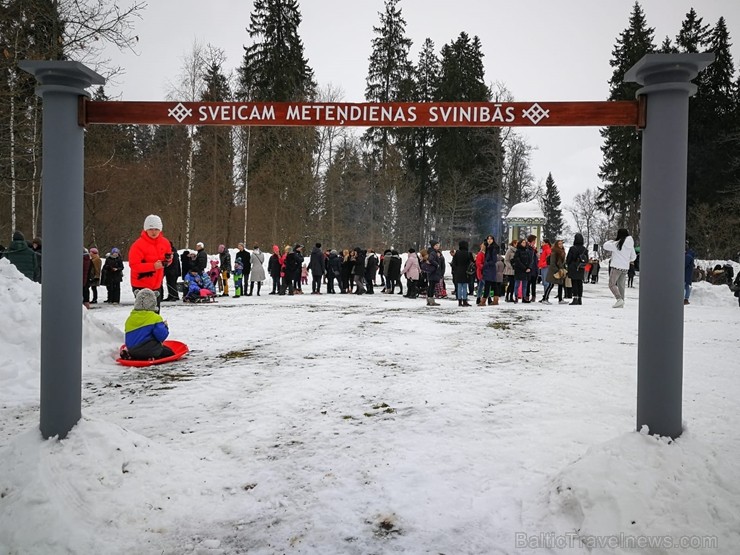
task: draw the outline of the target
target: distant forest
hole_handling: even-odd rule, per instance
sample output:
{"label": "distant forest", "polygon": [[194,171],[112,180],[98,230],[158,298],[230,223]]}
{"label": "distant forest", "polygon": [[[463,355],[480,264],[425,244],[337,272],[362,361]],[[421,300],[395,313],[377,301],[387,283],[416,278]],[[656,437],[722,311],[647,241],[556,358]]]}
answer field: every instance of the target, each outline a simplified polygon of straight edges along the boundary
{"label": "distant forest", "polygon": [[[432,236],[450,247],[463,238],[476,245],[487,233],[504,234],[501,218],[513,204],[538,198],[548,221],[545,236],[553,239],[578,230],[597,243],[610,236],[617,227],[628,227],[639,242],[641,132],[628,128],[603,128],[601,186],[578,195],[571,206],[562,206],[554,177],[538,185],[530,169],[532,146],[511,128],[369,128],[360,133],[341,127],[300,128],[262,127],[137,126],[91,126],[86,130],[84,247],[96,246],[104,253],[115,245],[126,252],[150,212],[162,216],[165,234],[180,249],[204,242],[209,253],[220,243],[268,246],[320,241],[327,247],[403,248],[426,245]],[[96,61],[104,43],[127,47],[135,42],[135,20],[145,16],[143,2],[135,1],[125,10],[116,9],[112,1],[84,2],[40,0],[8,0],[0,5],[0,39],[3,76],[0,86],[0,244],[7,245],[14,230],[41,238],[41,102],[35,95],[33,78],[17,68],[21,59]],[[740,83],[730,51],[731,41],[724,18],[709,24],[692,8],[675,34],[658,43],[639,3],[635,3],[612,50],[609,100],[633,100],[639,85],[623,82],[624,73],[646,53],[714,52],[717,60],[695,80],[699,91],[690,104],[687,237],[700,258],[737,258],[740,217]],[[186,56],[170,98],[185,101],[339,101],[337,91],[317,83],[305,56],[300,32],[301,14],[298,0],[255,0],[244,38],[245,53],[234,71],[217,45],[196,45]],[[413,102],[450,101],[509,102],[515,100],[503,84],[492,81],[483,71],[484,44],[463,31],[439,48],[426,38],[415,61],[410,58],[412,42],[407,36],[401,0],[387,0],[373,27],[372,50],[367,69],[365,96],[366,102]],[[94,100],[108,100],[104,87],[91,91]],[[576,230],[566,228],[564,210],[574,217]]]}

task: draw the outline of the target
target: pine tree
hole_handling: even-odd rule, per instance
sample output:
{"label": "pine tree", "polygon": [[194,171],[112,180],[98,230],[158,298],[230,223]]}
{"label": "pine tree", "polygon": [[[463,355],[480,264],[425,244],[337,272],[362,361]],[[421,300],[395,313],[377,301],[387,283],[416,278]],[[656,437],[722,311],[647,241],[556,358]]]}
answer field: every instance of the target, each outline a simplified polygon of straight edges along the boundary
{"label": "pine tree", "polygon": [[[431,201],[437,197],[437,187],[438,183],[433,165],[434,143],[434,133],[432,129],[427,127],[413,128],[414,138],[414,156],[409,162],[410,172],[416,185],[416,209],[409,212],[408,217],[415,219],[417,227],[414,237],[417,245],[423,245],[429,233],[429,224],[427,215],[431,207]],[[437,92],[440,75],[440,61],[434,50],[434,42],[428,37],[423,44],[415,71],[417,82],[417,95],[414,100],[421,102],[430,102],[434,100]]]}
{"label": "pine tree", "polygon": [[714,27],[701,34],[704,41],[699,48],[714,53],[715,61],[696,78],[698,88],[697,94],[690,100],[687,191],[688,197],[687,230],[689,239],[696,250],[705,256],[730,257],[736,254],[731,246],[732,241],[726,234],[727,227],[733,227],[740,219],[740,129],[738,125],[738,104],[734,64],[731,53],[731,43],[725,20],[722,16]]}
{"label": "pine tree", "polygon": [[[413,67],[409,59],[409,52],[413,41],[406,36],[406,23],[398,6],[399,0],[385,0],[385,11],[380,14],[380,25],[373,28],[375,35],[372,41],[372,50],[369,60],[365,94],[366,101],[383,103],[414,100],[415,92],[415,85],[413,77]],[[372,145],[376,152],[383,153],[389,145],[391,131],[386,127],[368,129],[365,135],[365,141]]]}
{"label": "pine tree", "polygon": [[[436,176],[440,183],[439,195],[432,203],[435,217],[440,220],[436,227],[449,234],[445,239],[453,243],[458,240],[484,236],[495,228],[499,212],[497,200],[502,181],[503,155],[499,128],[441,128],[435,132],[435,144],[434,155]],[[440,74],[435,101],[448,101],[483,102],[491,100],[491,91],[485,83],[482,47],[478,37],[471,38],[463,31],[456,40],[444,46],[441,51]]]}
{"label": "pine tree", "polygon": [[[198,126],[194,138],[196,149],[195,161],[194,202],[194,234],[199,240],[215,246],[220,243],[231,244],[232,213],[235,195],[233,170],[234,150],[231,127],[226,126]],[[200,101],[207,102],[223,102],[232,100],[232,94],[226,77],[218,60],[212,60],[204,76],[205,88]]]}
{"label": "pine tree", "polygon": [[[604,159],[600,169],[599,176],[604,183],[598,190],[599,207],[618,222],[619,226],[631,228],[633,234],[638,235],[640,196],[641,158],[641,135],[637,130],[626,127],[610,127],[600,130],[604,143],[601,148]],[[609,100],[634,100],[639,84],[624,82],[624,74],[646,54],[655,51],[653,41],[654,29],[647,26],[645,15],[638,2],[635,2],[629,21],[629,26],[619,35],[609,64],[615,69],[609,82],[610,88]]]}
{"label": "pine tree", "polygon": [[738,174],[734,171],[738,163],[738,139],[731,124],[737,109],[734,85],[735,68],[730,49],[731,45],[724,18],[720,18],[715,27],[700,34],[703,38],[703,49],[715,53],[715,61],[697,77],[697,94],[690,100],[689,117],[688,177],[688,197],[690,205],[703,202],[713,204],[722,200],[722,194],[731,188]]}
{"label": "pine tree", "polygon": [[[391,244],[398,240],[398,187],[405,187],[406,182],[398,178],[413,165],[415,156],[414,129],[396,129],[385,127],[372,127],[365,132],[363,140],[371,149],[373,159],[368,161],[372,169],[368,192],[370,224],[368,230],[369,244],[375,244],[378,240],[385,244]],[[366,81],[365,99],[370,102],[388,103],[413,100],[416,96],[416,85],[409,53],[412,42],[406,35],[406,24],[397,0],[386,0],[383,12],[379,13],[381,25],[373,27],[374,34]],[[397,166],[391,167],[392,160]]]}
{"label": "pine tree", "polygon": [[542,205],[544,214],[547,221],[544,227],[544,238],[554,241],[561,236],[564,225],[563,213],[561,207],[561,200],[559,192],[551,173],[549,173],[545,183],[545,191],[542,200]]}
{"label": "pine tree", "polygon": [[[311,207],[318,186],[312,171],[317,141],[316,130],[312,128],[254,127],[239,131],[242,175],[249,175],[248,206],[262,205],[262,210],[249,216],[248,236],[252,228],[261,234],[252,236],[258,241],[285,244],[305,235],[307,222],[303,215],[297,216],[295,207]],[[244,101],[310,101],[315,97],[316,89],[313,73],[305,57],[303,44],[298,31],[302,18],[296,0],[255,0],[248,31],[252,44],[246,48],[242,65],[238,68],[239,80],[238,99]]]}

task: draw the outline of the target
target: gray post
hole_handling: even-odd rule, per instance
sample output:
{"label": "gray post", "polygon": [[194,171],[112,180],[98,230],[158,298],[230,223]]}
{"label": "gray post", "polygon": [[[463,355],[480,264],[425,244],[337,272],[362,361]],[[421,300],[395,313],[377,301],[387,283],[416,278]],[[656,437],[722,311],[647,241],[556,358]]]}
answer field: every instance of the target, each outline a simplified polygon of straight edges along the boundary
{"label": "gray post", "polygon": [[50,270],[42,273],[42,287],[40,377],[40,429],[44,438],[65,437],[81,416],[82,292],[83,206],[84,182],[84,131],[78,122],[78,98],[87,94],[85,89],[93,84],[104,84],[104,78],[78,62],[64,61],[22,61],[19,66],[36,77],[38,83],[37,94],[43,99],[42,190],[42,234],[44,242],[44,267]]}
{"label": "gray post", "polygon": [[714,54],[647,54],[625,74],[625,81],[644,85],[636,94],[647,97],[646,125],[642,137],[639,334],[638,342],[637,413],[637,431],[647,424],[651,434],[676,438],[682,434],[683,324],[683,287],[686,220],[686,191],[689,99],[696,91],[696,86],[689,82],[714,60]]}

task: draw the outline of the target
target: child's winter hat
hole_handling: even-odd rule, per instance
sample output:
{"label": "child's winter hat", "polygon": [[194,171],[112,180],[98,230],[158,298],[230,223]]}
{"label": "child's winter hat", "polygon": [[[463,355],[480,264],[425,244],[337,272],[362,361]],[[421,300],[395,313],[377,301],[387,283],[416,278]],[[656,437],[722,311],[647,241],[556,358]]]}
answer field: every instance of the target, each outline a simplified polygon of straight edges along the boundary
{"label": "child's winter hat", "polygon": [[134,310],[145,310],[157,312],[158,311],[157,302],[157,293],[156,293],[150,289],[145,288],[138,291],[136,294],[134,305]]}
{"label": "child's winter hat", "polygon": [[120,252],[121,251],[117,248],[115,247],[111,249],[111,254],[119,254]]}
{"label": "child's winter hat", "polygon": [[152,215],[147,216],[145,220],[143,228],[145,231],[151,229],[155,229],[162,230],[162,221],[160,217],[156,215],[150,214]]}

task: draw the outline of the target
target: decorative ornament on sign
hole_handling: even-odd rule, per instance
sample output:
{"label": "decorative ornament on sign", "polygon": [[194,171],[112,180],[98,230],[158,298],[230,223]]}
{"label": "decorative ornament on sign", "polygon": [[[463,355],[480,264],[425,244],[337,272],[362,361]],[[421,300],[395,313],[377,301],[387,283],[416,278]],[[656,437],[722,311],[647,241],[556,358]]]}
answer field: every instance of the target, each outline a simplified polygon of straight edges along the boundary
{"label": "decorative ornament on sign", "polygon": [[192,110],[185,107],[182,103],[178,103],[174,108],[168,110],[168,116],[175,118],[179,124],[186,118],[192,116]]}
{"label": "decorative ornament on sign", "polygon": [[545,118],[549,118],[549,110],[544,110],[538,103],[534,103],[529,109],[522,111],[522,116],[529,119],[536,126],[541,120]]}

